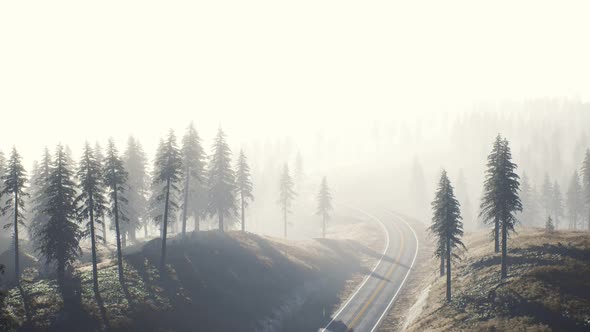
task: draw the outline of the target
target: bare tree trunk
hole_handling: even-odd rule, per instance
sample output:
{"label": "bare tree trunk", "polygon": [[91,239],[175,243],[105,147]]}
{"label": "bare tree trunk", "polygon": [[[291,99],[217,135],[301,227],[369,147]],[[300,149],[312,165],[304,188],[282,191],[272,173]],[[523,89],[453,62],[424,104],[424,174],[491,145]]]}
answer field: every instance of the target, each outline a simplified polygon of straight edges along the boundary
{"label": "bare tree trunk", "polygon": [[165,267],[166,255],[166,247],[167,231],[168,215],[169,203],[170,183],[170,179],[168,176],[166,187],[166,192],[164,212],[162,232],[162,239],[161,262],[161,268],[163,271]]}
{"label": "bare tree trunk", "polygon": [[222,232],[224,232],[224,218],[223,213],[219,208],[218,212],[219,222],[219,230]]}
{"label": "bare tree trunk", "polygon": [[284,237],[287,238],[287,209],[285,208],[283,212],[284,212]]}
{"label": "bare tree trunk", "polygon": [[447,239],[446,248],[447,246],[446,255],[447,272],[446,270],[447,276],[447,287],[446,292],[447,302],[451,303],[451,251],[450,238]]}
{"label": "bare tree trunk", "polygon": [[507,276],[507,229],[506,222],[502,222],[502,246],[501,267],[501,279],[505,279]]}
{"label": "bare tree trunk", "polygon": [[194,215],[194,231],[196,232],[200,231],[200,218],[196,212]]}
{"label": "bare tree trunk", "polygon": [[122,253],[121,234],[119,222],[118,198],[117,186],[116,184],[114,187],[114,206],[115,228],[116,235],[117,255],[118,270],[119,280],[122,286],[124,282],[123,274]]}
{"label": "bare tree trunk", "polygon": [[107,235],[106,222],[104,216],[97,216],[101,218],[102,218],[102,229],[103,241],[103,245],[107,246]]}
{"label": "bare tree trunk", "polygon": [[240,193],[241,203],[241,210],[242,232],[245,232],[245,217],[244,213],[245,211],[244,204],[244,200],[243,193]]}
{"label": "bare tree trunk", "polygon": [[324,212],[323,217],[323,222],[322,226],[323,238],[326,238],[326,216]]}
{"label": "bare tree trunk", "polygon": [[144,238],[147,238],[148,236],[148,226],[147,224],[148,223],[144,224]]}
{"label": "bare tree trunk", "polygon": [[500,225],[499,218],[496,217],[495,219],[494,238],[494,245],[495,251],[496,253],[500,252],[500,244],[499,246],[500,238],[500,233],[499,235]]}
{"label": "bare tree trunk", "polygon": [[444,253],[441,252],[440,261],[440,275],[441,277],[444,276],[445,272],[445,262]]}
{"label": "bare tree trunk", "polygon": [[186,174],[186,178],[184,190],[184,202],[182,214],[182,236],[185,237],[186,233],[187,212],[188,207],[189,187],[190,176],[189,173],[189,169],[187,166]]}
{"label": "bare tree trunk", "polygon": [[92,197],[90,197],[90,232],[91,240],[92,262],[93,284],[94,291],[97,295],[99,291],[98,279],[97,262],[96,246],[96,242],[94,222],[93,201]]}
{"label": "bare tree trunk", "polygon": [[18,191],[15,191],[14,196],[14,201],[15,205],[14,212],[14,241],[15,263],[15,276],[17,284],[20,284],[20,266],[19,251],[19,247],[18,218],[18,202],[19,204],[18,195]]}

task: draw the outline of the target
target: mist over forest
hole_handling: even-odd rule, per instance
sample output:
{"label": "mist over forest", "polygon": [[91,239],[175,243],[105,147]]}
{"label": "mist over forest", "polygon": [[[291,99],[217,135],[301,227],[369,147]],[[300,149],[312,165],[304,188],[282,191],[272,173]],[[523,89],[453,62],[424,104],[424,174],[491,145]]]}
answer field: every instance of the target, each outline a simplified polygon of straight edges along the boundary
{"label": "mist over forest", "polygon": [[589,4],[585,1],[382,1],[302,0],[295,2],[255,1],[104,1],[93,3],[68,0],[0,2],[0,331],[253,331],[257,332],[492,331],[589,331],[590,322],[590,224],[590,89]]}

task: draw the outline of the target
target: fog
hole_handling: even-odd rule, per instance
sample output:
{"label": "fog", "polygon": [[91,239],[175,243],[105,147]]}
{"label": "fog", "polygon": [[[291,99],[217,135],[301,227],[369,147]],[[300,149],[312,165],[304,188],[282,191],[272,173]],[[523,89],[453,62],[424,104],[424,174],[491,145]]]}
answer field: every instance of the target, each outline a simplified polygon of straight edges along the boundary
{"label": "fog", "polygon": [[[243,148],[252,168],[255,200],[248,212],[257,232],[280,234],[280,211],[276,203],[279,170],[287,162],[293,169],[297,152],[301,152],[305,177],[298,198],[299,206],[293,221],[314,218],[308,207],[313,203],[321,176],[327,176],[337,201],[361,204],[385,203],[426,220],[435,182],[441,169],[446,168],[453,180],[465,183],[458,194],[476,215],[486,157],[496,134],[501,133],[511,141],[519,172],[527,171],[538,188],[546,173],[565,188],[572,172],[579,166],[590,134],[590,48],[587,42],[589,5],[584,1],[561,3],[535,1],[482,3],[470,1],[418,1],[407,4],[378,1],[369,4],[349,1],[304,1],[290,4],[272,1],[217,1],[209,3],[179,2],[111,1],[89,4],[72,1],[50,2],[5,2],[0,5],[0,148],[6,155],[13,145],[21,152],[28,168],[40,157],[43,149],[61,143],[70,146],[77,161],[85,141],[105,143],[112,136],[122,152],[129,135],[139,139],[152,161],[158,142],[172,128],[180,138],[192,120],[208,153],[219,126],[226,132],[235,158]],[[415,183],[418,168],[423,168],[424,186]],[[301,235],[316,235],[301,228]]]}

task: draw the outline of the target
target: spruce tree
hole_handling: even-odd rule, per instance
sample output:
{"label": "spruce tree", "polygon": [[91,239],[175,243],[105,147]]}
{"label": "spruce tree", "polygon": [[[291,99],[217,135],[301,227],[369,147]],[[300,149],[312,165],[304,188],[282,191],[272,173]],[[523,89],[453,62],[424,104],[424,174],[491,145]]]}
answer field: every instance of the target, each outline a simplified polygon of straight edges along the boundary
{"label": "spruce tree", "polygon": [[544,207],[546,216],[553,215],[553,210],[554,202],[553,204],[554,196],[554,189],[548,174],[545,174],[543,184],[541,190],[540,201],[540,205]]}
{"label": "spruce tree", "polygon": [[583,191],[580,182],[579,173],[575,171],[571,179],[566,196],[567,196],[566,202],[569,220],[570,220],[569,227],[571,229],[576,230],[578,226],[578,222],[584,214],[584,206]]}
{"label": "spruce tree", "polygon": [[329,188],[327,182],[327,178],[324,176],[321,183],[319,192],[317,198],[318,205],[317,210],[315,214],[322,217],[322,237],[325,238],[326,236],[326,228],[327,222],[330,218],[330,213],[333,209],[332,204],[332,196]]}
{"label": "spruce tree", "polygon": [[[98,142],[96,142],[94,148],[94,154],[96,161],[102,170],[104,167],[104,159],[103,150],[101,146]],[[107,229],[105,217],[106,209],[104,212],[103,210],[102,215],[95,216],[99,219],[103,221],[100,226],[101,226],[102,238],[103,245],[107,245]]]}
{"label": "spruce tree", "polygon": [[38,237],[40,229],[48,222],[49,216],[44,212],[47,206],[48,197],[47,192],[51,172],[52,162],[51,154],[46,146],[41,161],[38,165],[37,173],[31,181],[32,209],[32,217],[29,229],[29,234],[31,239],[36,240]]}
{"label": "spruce tree", "polygon": [[529,179],[526,173],[523,173],[522,179],[521,190],[521,195],[523,210],[519,216],[522,223],[528,226],[534,225],[538,217],[538,204],[535,191],[531,184]]}
{"label": "spruce tree", "polygon": [[76,191],[76,186],[73,180],[72,164],[63,145],[58,145],[53,161],[44,195],[46,199],[43,209],[37,212],[48,216],[47,222],[39,226],[37,249],[45,258],[48,263],[56,262],[58,283],[63,290],[65,286],[65,276],[66,271],[80,254],[79,243],[82,233],[77,222]]}
{"label": "spruce tree", "polygon": [[551,233],[553,232],[555,228],[554,227],[553,221],[551,217],[552,216],[548,216],[545,224],[545,228],[546,232]]}
{"label": "spruce tree", "polygon": [[182,172],[182,160],[181,153],[177,146],[176,139],[174,133],[171,129],[163,147],[163,150],[159,153],[155,162],[155,176],[153,181],[158,184],[165,184],[163,196],[158,198],[161,202],[163,198],[164,209],[164,213],[162,217],[162,239],[161,262],[161,268],[164,270],[166,258],[166,243],[168,227],[169,210],[178,208],[178,204],[171,193],[173,191],[178,191],[178,184],[181,180]]}
{"label": "spruce tree", "polygon": [[291,211],[290,210],[292,203],[296,196],[296,193],[294,189],[294,184],[292,179],[289,173],[289,169],[287,164],[285,164],[281,175],[279,187],[279,196],[278,203],[280,206],[283,214],[284,230],[284,237],[287,238],[287,227],[288,223],[287,218]]}
{"label": "spruce tree", "polygon": [[22,159],[14,146],[6,167],[5,173],[2,177],[3,186],[0,192],[0,197],[7,196],[4,207],[2,209],[2,214],[10,214],[12,218],[11,223],[6,224],[4,227],[12,227],[13,231],[15,270],[15,279],[19,284],[20,280],[19,251],[19,226],[24,226],[24,212],[25,208],[24,197],[30,195],[24,191],[27,180],[26,172],[22,164]]}
{"label": "spruce tree", "polygon": [[586,213],[587,229],[590,230],[590,149],[587,149],[585,155],[581,170],[583,186],[585,194],[586,204]]}
{"label": "spruce tree", "polygon": [[438,245],[435,251],[435,255],[442,258],[446,263],[447,282],[446,297],[447,302],[451,302],[451,261],[453,257],[458,259],[458,255],[452,252],[452,249],[460,246],[466,248],[461,240],[463,233],[463,227],[462,218],[460,212],[460,205],[454,194],[454,190],[448,177],[446,171],[443,170],[438,186],[434,201],[432,203],[433,215],[431,228],[429,228],[430,232],[436,236]]}
{"label": "spruce tree", "polygon": [[149,186],[149,182],[148,175],[146,170],[147,166],[147,157],[142,147],[140,142],[132,136],[128,139],[126,149],[123,156],[124,167],[128,174],[126,196],[128,203],[128,223],[124,224],[124,228],[131,241],[136,242],[136,233],[143,225],[145,237],[147,228],[146,217],[148,201],[147,200],[147,194]]}
{"label": "spruce tree", "polygon": [[209,215],[218,217],[219,225],[219,230],[223,232],[225,229],[224,221],[226,217],[230,217],[236,210],[235,187],[236,189],[235,176],[231,163],[231,151],[226,142],[223,130],[219,127],[214,143],[210,159],[208,171],[208,211]]}
{"label": "spruce tree", "polygon": [[128,218],[124,212],[123,205],[128,203],[124,195],[128,176],[127,172],[124,168],[123,162],[120,157],[117,149],[112,138],[108,142],[103,168],[104,183],[106,188],[106,192],[108,196],[108,214],[112,222],[114,221],[117,252],[118,275],[120,283],[124,286],[124,276],[121,238],[122,234],[121,222],[127,222]]}
{"label": "spruce tree", "polygon": [[563,202],[563,198],[559,184],[556,182],[554,182],[552,193],[551,207],[552,215],[554,218],[554,224],[556,229],[559,229],[560,220],[564,215]]}
{"label": "spruce tree", "polygon": [[182,175],[183,187],[182,192],[183,196],[182,209],[182,235],[185,236],[186,232],[187,219],[191,216],[195,219],[195,225],[197,225],[202,212],[203,203],[202,187],[204,180],[204,152],[202,147],[200,137],[191,122],[182,140],[182,146],[181,150],[182,156]]}
{"label": "spruce tree", "polygon": [[243,151],[244,150],[240,150],[239,158],[238,159],[236,169],[236,190],[239,197],[241,209],[241,221],[242,231],[245,232],[245,209],[248,205],[254,198],[252,193],[253,187],[251,180],[250,169],[247,162],[247,159]]}
{"label": "spruce tree", "polygon": [[77,175],[79,180],[80,187],[79,194],[76,200],[78,207],[78,218],[81,223],[87,222],[87,234],[83,235],[90,236],[93,274],[93,284],[95,293],[98,293],[98,276],[97,259],[96,240],[101,238],[96,233],[95,228],[95,224],[101,225],[104,221],[98,218],[105,214],[106,204],[101,166],[96,158],[92,149],[88,143],[86,143],[83,150],[83,154],[79,164]]}
{"label": "spruce tree", "polygon": [[503,176],[500,165],[502,152],[502,139],[499,133],[493,144],[493,147],[491,152],[487,159],[487,169],[485,174],[484,191],[480,208],[480,218],[482,218],[485,223],[493,223],[492,235],[494,239],[494,249],[497,254],[500,250],[500,213],[498,203],[499,197],[501,194],[499,191],[500,184]]}
{"label": "spruce tree", "polygon": [[[4,176],[5,172],[6,165],[6,161],[4,153],[0,150],[0,180]],[[4,216],[1,212],[5,205],[5,203],[1,196],[0,198],[0,225],[5,225],[8,221],[9,223],[9,216]],[[4,237],[8,237],[4,231],[4,227],[0,227],[0,238]],[[0,181],[0,192],[2,189],[1,180]]]}
{"label": "spruce tree", "polygon": [[512,162],[512,156],[508,141],[502,138],[498,135],[492,154],[488,159],[488,169],[486,173],[486,180],[484,186],[484,195],[482,199],[480,214],[486,222],[494,221],[494,234],[496,234],[496,229],[500,227],[502,252],[501,259],[501,278],[507,278],[507,239],[509,232],[513,231],[517,220],[514,214],[522,211],[522,204],[518,194],[520,185],[519,181],[519,177],[515,172],[517,165]]}

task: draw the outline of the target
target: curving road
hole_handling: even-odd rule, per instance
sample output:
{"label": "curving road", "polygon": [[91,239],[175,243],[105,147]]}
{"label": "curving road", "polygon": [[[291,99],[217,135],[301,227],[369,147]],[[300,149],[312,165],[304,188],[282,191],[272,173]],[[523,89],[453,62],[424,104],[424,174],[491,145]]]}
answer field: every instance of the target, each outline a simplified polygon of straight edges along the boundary
{"label": "curving road", "polygon": [[354,208],[357,212],[368,217],[382,226],[386,237],[386,246],[380,259],[375,265],[372,271],[364,280],[357,289],[332,317],[330,321],[322,331],[340,332],[353,331],[361,332],[376,331],[391,307],[400,290],[404,284],[414,264],[418,250],[419,243],[416,233],[408,223],[400,216],[394,213],[384,211],[376,216],[362,210]]}

